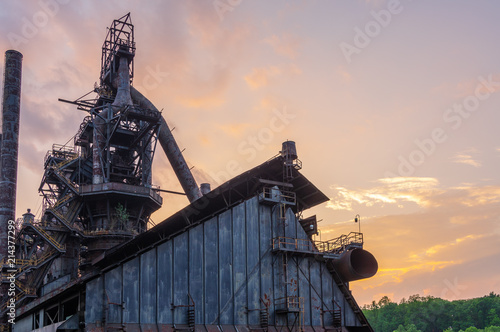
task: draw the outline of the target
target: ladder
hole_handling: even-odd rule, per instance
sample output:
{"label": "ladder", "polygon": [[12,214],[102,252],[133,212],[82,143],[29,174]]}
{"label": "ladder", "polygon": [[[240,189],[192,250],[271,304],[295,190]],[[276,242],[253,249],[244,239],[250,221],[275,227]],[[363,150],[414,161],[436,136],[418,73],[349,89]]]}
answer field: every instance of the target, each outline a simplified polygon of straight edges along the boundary
{"label": "ladder", "polygon": [[187,307],[187,312],[188,320],[187,318],[189,329],[190,327],[191,331],[194,331],[195,325],[195,304],[193,299],[189,293],[188,292],[188,297],[190,301],[190,303]]}
{"label": "ladder", "polygon": [[267,304],[260,298],[260,301],[263,305],[264,306],[259,309],[259,316],[260,326],[263,330],[267,331],[268,330],[269,322],[269,309]]}
{"label": "ladder", "polygon": [[333,322],[333,326],[337,328],[341,327],[342,325],[342,310],[340,305],[333,299],[332,298],[333,305],[332,316]]}
{"label": "ladder", "polygon": [[[303,321],[304,309],[304,298],[296,296],[284,296],[286,297],[279,298],[275,300],[275,314],[281,314],[286,315],[286,319],[288,327],[292,331],[296,330],[300,332],[304,331]],[[292,325],[289,327],[288,320],[288,314],[293,314],[295,317]]]}
{"label": "ladder", "polygon": [[195,330],[195,303],[193,299],[189,293],[187,295],[189,304],[185,305],[172,305],[172,309],[180,308],[184,307],[187,308],[187,325],[181,324],[176,324],[174,323],[172,327],[174,331],[189,331],[194,332]]}

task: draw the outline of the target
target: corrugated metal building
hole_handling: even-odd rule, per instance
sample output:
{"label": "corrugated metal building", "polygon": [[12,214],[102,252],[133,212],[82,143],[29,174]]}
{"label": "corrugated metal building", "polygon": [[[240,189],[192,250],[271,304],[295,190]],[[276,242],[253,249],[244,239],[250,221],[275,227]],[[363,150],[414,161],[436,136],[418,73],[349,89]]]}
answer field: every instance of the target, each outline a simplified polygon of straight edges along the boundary
{"label": "corrugated metal building", "polygon": [[[288,197],[295,195],[295,202],[287,198],[285,205],[284,194],[273,184],[282,182],[284,158],[279,156],[233,179],[169,218],[157,226],[126,243],[108,251],[95,263],[101,271],[31,303],[24,308],[24,318],[16,324],[14,331],[27,331],[33,329],[33,322],[38,321],[38,326],[44,326],[43,317],[51,310],[62,314],[59,319],[63,321],[73,314],[83,315],[86,331],[103,331],[124,329],[128,331],[160,331],[178,329],[245,331],[253,329],[278,329],[282,327],[324,330],[344,327],[349,330],[371,330],[366,320],[348,291],[347,285],[334,270],[333,261],[312,242],[296,213],[326,201],[327,197],[295,169]],[[72,297],[74,306],[67,315],[68,301]],[[279,243],[279,239],[297,239]],[[268,195],[268,191],[274,191],[274,195]]]}

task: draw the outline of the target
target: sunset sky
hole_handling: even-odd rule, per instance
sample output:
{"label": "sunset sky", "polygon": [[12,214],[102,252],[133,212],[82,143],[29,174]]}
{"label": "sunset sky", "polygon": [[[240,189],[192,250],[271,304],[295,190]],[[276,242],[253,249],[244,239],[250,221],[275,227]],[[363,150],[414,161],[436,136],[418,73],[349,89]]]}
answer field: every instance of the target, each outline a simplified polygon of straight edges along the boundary
{"label": "sunset sky", "polygon": [[[43,157],[54,143],[64,144],[74,136],[85,114],[74,106],[56,101],[60,98],[74,100],[92,90],[99,76],[101,47],[111,21],[131,12],[137,46],[134,85],[162,111],[198,182],[211,182],[212,188],[279,153],[282,140],[295,140],[303,166],[302,173],[332,199],[306,213],[318,215],[323,240],[359,229],[352,219],[359,213],[366,247],[380,262],[377,276],[351,284],[354,296],[362,306],[385,295],[396,301],[413,294],[430,295],[453,300],[480,296],[500,291],[500,1],[365,0],[322,1],[216,0],[166,1],[118,1],[42,0],[38,1],[0,1],[0,50],[16,49],[24,54],[17,205],[18,218],[29,208],[40,214],[42,203],[37,191],[43,171]],[[153,182],[165,189],[182,190],[164,154],[159,148],[155,157]],[[164,207],[152,217],[157,223],[187,204],[186,197],[163,195]]]}

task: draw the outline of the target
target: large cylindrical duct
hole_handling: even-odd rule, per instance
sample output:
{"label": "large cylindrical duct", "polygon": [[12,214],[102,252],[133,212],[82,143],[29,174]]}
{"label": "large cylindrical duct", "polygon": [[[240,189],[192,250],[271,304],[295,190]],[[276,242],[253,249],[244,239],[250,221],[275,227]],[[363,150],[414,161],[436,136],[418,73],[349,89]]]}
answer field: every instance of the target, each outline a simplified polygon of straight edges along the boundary
{"label": "large cylindrical duct", "polygon": [[115,113],[120,110],[124,107],[133,105],[130,92],[130,80],[128,59],[125,57],[121,57],[119,60],[118,76],[117,78],[116,85],[117,91],[115,99],[112,105]]}
{"label": "large cylindrical duct", "polygon": [[345,282],[353,281],[361,279],[369,278],[375,275],[378,269],[378,264],[374,256],[369,252],[363,249],[355,248],[355,249],[348,251],[342,255],[340,259],[334,261],[334,266],[336,271]]}
{"label": "large cylindrical duct", "polygon": [[[165,120],[162,115],[158,139],[161,145],[166,154],[169,161],[180,183],[190,202],[193,202],[202,196],[199,188],[171,132]],[[133,101],[143,108],[158,110],[149,100],[133,87],[131,87],[131,94]]]}
{"label": "large cylindrical duct", "polygon": [[[5,64],[2,117],[2,133],[0,166],[1,171],[0,186],[0,261],[8,257],[8,230],[9,220],[15,220],[16,196],[18,153],[19,122],[22,67],[22,61],[23,57],[20,52],[14,50],[10,50],[5,53]],[[6,294],[3,287],[7,284],[2,284],[2,295]]]}

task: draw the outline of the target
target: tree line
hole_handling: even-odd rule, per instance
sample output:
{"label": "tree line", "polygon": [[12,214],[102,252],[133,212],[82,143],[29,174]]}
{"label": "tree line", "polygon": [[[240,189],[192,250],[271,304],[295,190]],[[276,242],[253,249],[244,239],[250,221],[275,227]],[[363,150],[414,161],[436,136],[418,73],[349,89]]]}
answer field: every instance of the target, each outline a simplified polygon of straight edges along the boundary
{"label": "tree line", "polygon": [[362,307],[363,311],[371,325],[376,332],[431,332],[444,331],[449,332],[454,331],[461,332],[500,332],[500,295],[493,292],[483,297],[465,300],[450,301],[430,296],[411,295],[408,299],[403,298],[399,304],[391,301],[387,296],[382,297],[378,302],[374,301],[370,304]]}

